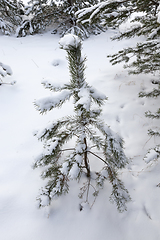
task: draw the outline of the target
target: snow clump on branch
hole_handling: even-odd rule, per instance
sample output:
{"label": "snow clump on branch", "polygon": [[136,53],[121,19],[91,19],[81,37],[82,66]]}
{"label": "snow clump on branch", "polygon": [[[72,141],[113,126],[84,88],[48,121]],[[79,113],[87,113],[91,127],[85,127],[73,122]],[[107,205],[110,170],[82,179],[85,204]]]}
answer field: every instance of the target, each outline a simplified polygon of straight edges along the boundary
{"label": "snow clump on branch", "polygon": [[81,39],[77,36],[73,34],[68,34],[66,35],[62,38],[61,38],[59,42],[60,46],[60,48],[64,49],[65,50],[69,50],[69,48],[70,46],[75,47],[77,48],[81,43]]}

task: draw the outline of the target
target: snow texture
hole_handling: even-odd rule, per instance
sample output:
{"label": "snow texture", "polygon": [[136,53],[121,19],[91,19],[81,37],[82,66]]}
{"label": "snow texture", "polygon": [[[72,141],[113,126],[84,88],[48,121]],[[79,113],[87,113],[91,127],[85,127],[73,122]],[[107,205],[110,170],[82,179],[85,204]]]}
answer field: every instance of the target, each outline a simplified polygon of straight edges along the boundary
{"label": "snow texture", "polygon": [[74,163],[69,173],[70,178],[72,179],[76,179],[78,176],[80,170],[77,164],[78,163]]}
{"label": "snow texture", "polygon": [[160,23],[160,4],[157,10],[158,11],[157,16],[157,22]]}

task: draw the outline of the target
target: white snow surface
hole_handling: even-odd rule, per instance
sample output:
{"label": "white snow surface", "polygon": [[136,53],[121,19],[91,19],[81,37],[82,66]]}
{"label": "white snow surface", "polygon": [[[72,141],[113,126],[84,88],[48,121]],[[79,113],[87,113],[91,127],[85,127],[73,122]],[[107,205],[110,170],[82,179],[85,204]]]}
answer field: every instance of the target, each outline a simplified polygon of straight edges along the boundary
{"label": "white snow surface", "polygon": [[[113,67],[106,56],[128,46],[136,45],[136,39],[125,40],[117,42],[109,39],[114,35],[114,31],[109,31],[97,36],[92,36],[83,42],[83,52],[87,57],[87,68],[85,73],[87,82],[99,91],[106,95],[108,99],[103,107],[102,119],[110,126],[112,130],[121,135],[125,142],[124,150],[129,160],[129,166],[120,172],[119,176],[123,181],[133,200],[127,205],[128,211],[119,214],[114,205],[110,203],[109,198],[111,191],[110,183],[106,182],[103,189],[97,198],[91,209],[86,206],[83,211],[79,211],[80,200],[78,196],[80,184],[75,181],[71,182],[70,193],[58,199],[49,207],[38,209],[36,198],[40,189],[45,185],[45,181],[40,178],[41,169],[32,170],[32,165],[35,159],[42,151],[43,145],[32,133],[36,130],[44,128],[59,118],[73,114],[73,108],[72,101],[66,102],[62,108],[53,110],[43,115],[36,111],[34,104],[35,101],[55,94],[42,86],[41,82],[49,79],[56,84],[62,85],[69,80],[68,68],[65,51],[59,48],[59,37],[49,33],[21,38],[17,38],[10,36],[0,36],[0,61],[12,67],[13,75],[4,77],[6,82],[16,81],[16,85],[0,85],[0,107],[1,111],[0,126],[1,147],[0,168],[0,231],[2,240],[82,240],[143,240],[160,240],[160,189],[158,185],[160,181],[160,161],[147,164],[143,159],[148,150],[159,144],[159,137],[151,138],[147,133],[148,129],[159,125],[159,120],[153,120],[145,117],[145,111],[156,111],[158,107],[156,99],[138,98],[138,93],[143,90],[150,91],[153,87],[151,80],[157,76],[145,75],[129,76],[121,64]],[[91,170],[99,168],[99,164],[94,157],[90,157]],[[60,65],[52,66],[56,59]],[[75,165],[75,171],[71,172],[75,177],[77,173]]]}
{"label": "white snow surface", "polygon": [[158,10],[157,17],[157,22],[160,23],[160,6],[158,6],[157,12]]}

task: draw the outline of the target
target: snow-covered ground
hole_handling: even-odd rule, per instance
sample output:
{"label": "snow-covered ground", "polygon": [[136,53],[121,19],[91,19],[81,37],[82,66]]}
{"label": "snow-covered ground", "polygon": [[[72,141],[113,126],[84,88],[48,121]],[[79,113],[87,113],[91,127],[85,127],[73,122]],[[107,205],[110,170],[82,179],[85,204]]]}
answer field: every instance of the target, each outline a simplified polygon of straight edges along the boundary
{"label": "snow-covered ground", "polygon": [[60,109],[56,109],[44,115],[40,115],[33,105],[35,100],[53,94],[49,91],[44,89],[40,82],[48,79],[58,83],[69,81],[69,75],[65,51],[59,48],[59,36],[48,33],[40,35],[17,38],[0,35],[0,61],[10,66],[13,72],[12,76],[5,77],[5,82],[16,81],[16,85],[0,85],[0,92],[0,187],[0,235],[2,240],[81,240],[142,240],[160,240],[160,188],[156,186],[160,181],[160,162],[146,164],[143,158],[148,149],[158,143],[159,138],[150,138],[147,134],[148,129],[160,123],[156,120],[147,119],[144,114],[147,110],[156,111],[158,107],[155,99],[138,98],[138,93],[143,90],[150,90],[154,87],[151,82],[152,76],[146,75],[128,76],[127,71],[123,69],[122,65],[112,66],[109,62],[107,55],[113,53],[122,48],[135,44],[135,40],[111,41],[110,37],[114,34],[112,30],[97,36],[93,36],[83,42],[83,52],[87,57],[86,79],[89,84],[108,96],[108,100],[103,108],[103,120],[116,132],[122,136],[125,142],[125,152],[130,161],[128,167],[120,173],[120,177],[124,182],[133,200],[128,204],[128,212],[118,213],[115,206],[110,203],[109,198],[111,189],[108,182],[100,193],[91,209],[86,207],[83,211],[79,211],[79,200],[78,196],[79,188],[77,183],[73,182],[69,194],[55,201],[49,209],[37,209],[36,198],[39,190],[45,183],[40,177],[41,170],[33,170],[32,165],[36,156],[41,153],[43,145],[33,135],[34,131],[44,126],[50,121],[71,114],[73,110],[72,102],[67,103]]}

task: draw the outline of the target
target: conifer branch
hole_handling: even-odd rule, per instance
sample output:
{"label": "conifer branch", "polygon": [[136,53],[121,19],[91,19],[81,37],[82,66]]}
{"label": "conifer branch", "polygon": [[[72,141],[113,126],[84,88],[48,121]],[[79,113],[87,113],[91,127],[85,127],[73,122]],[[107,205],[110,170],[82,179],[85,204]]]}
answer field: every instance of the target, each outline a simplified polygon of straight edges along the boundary
{"label": "conifer branch", "polygon": [[93,151],[87,151],[90,153],[95,156],[95,157],[99,159],[103,162],[108,166],[109,166],[107,162],[98,155],[92,152]]}

